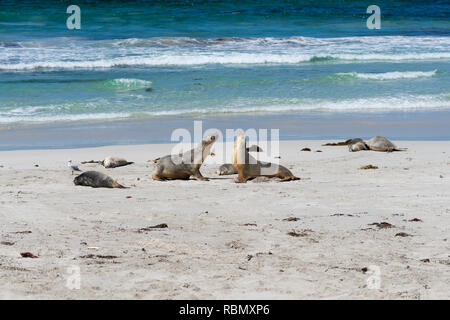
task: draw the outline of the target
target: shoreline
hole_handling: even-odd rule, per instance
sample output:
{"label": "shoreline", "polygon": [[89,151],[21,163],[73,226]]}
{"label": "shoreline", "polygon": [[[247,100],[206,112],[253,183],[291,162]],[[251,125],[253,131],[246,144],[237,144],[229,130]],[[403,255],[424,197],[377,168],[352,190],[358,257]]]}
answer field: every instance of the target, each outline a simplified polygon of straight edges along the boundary
{"label": "shoreline", "polygon": [[[281,163],[302,179],[294,182],[260,181],[237,184],[233,182],[234,176],[217,176],[214,157],[209,157],[200,170],[211,181],[155,181],[150,178],[153,164],[146,161],[169,153],[172,145],[160,144],[80,149],[0,151],[0,220],[0,278],[0,298],[77,299],[414,299],[448,299],[450,290],[449,277],[448,226],[450,222],[450,144],[440,141],[392,141],[408,151],[388,153],[368,151],[351,153],[344,147],[324,147],[322,141],[280,141]],[[130,189],[97,189],[73,186],[73,177],[65,164],[70,157],[75,161],[98,160],[111,155],[123,156],[136,164],[109,170],[95,164],[80,165],[80,169],[102,171]],[[80,289],[70,288],[73,271],[79,271]],[[368,287],[373,275],[379,276],[379,288]],[[142,228],[167,223],[168,228],[138,231]],[[31,252],[39,258],[21,258],[21,252]],[[371,163],[379,169],[360,170]],[[391,224],[389,228],[377,227],[382,221]],[[312,152],[299,151],[305,147],[311,148]]]}

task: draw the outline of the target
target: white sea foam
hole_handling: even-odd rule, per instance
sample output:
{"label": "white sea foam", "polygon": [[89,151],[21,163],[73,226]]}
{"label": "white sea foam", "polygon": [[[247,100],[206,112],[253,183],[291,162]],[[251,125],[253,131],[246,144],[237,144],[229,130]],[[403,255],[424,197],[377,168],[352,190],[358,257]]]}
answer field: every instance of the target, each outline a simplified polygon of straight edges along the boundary
{"label": "white sea foam", "polygon": [[314,62],[330,62],[349,61],[353,62],[380,61],[420,61],[450,59],[450,37],[407,37],[399,36],[381,37],[316,38],[300,37],[278,38],[220,38],[212,39],[190,38],[166,38],[103,40],[94,41],[83,39],[68,40],[59,38],[36,41],[15,43],[8,46],[0,44],[0,71],[15,71],[49,69],[68,69],[85,68],[89,69],[143,66],[191,66],[215,64],[292,64]]}
{"label": "white sea foam", "polygon": [[146,88],[151,86],[152,82],[147,80],[128,78],[117,78],[119,79],[114,79],[105,81],[104,85],[105,87],[109,87],[120,90],[129,90]]}
{"label": "white sea foam", "polygon": [[[422,110],[439,110],[450,109],[450,97],[446,95],[403,95],[405,96],[352,99],[339,100],[339,101],[316,99],[292,99],[288,102],[280,103],[273,101],[273,104],[262,105],[257,103],[251,104],[247,102],[243,105],[238,104],[224,107],[217,108],[207,107],[203,108],[168,110],[160,110],[154,111],[148,110],[124,112],[98,113],[88,113],[89,107],[95,108],[95,105],[86,106],[85,108],[81,108],[83,113],[62,113],[61,110],[67,110],[68,105],[54,106],[39,106],[17,108],[7,111],[0,112],[0,123],[37,122],[71,121],[92,120],[101,120],[135,118],[146,118],[166,116],[177,116],[202,114],[203,115],[236,114],[249,113],[247,114],[262,113],[293,112],[376,112]],[[41,111],[47,108],[52,112],[46,113]],[[55,110],[59,113],[54,114]]]}
{"label": "white sea foam", "polygon": [[336,75],[343,76],[348,76],[356,78],[371,80],[388,80],[407,79],[411,79],[428,77],[432,77],[436,75],[437,71],[438,70],[429,71],[425,72],[421,71],[409,71],[397,72],[375,73],[359,73],[355,72],[347,73],[339,73]]}
{"label": "white sea foam", "polygon": [[235,53],[218,52],[211,54],[185,54],[181,55],[173,54],[161,56],[145,57],[126,57],[111,59],[107,59],[80,61],[45,61],[22,63],[0,64],[0,70],[9,71],[18,70],[61,69],[87,69],[142,66],[188,66],[218,64],[296,64],[306,62],[345,61],[380,61],[425,60],[450,59],[450,52],[413,54],[326,54],[322,55],[294,54],[248,53]]}

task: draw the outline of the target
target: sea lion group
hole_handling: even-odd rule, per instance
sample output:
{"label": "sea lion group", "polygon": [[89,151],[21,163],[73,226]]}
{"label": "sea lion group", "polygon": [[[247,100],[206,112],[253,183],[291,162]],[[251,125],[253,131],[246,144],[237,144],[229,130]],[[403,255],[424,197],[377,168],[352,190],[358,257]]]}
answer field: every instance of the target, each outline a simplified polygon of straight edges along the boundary
{"label": "sea lion group", "polygon": [[345,141],[334,143],[328,143],[323,146],[342,146],[347,145],[350,152],[353,152],[365,150],[369,150],[383,152],[403,151],[407,150],[403,148],[401,149],[396,147],[390,140],[385,137],[381,136],[376,136],[365,142],[362,138],[357,138],[349,139]]}
{"label": "sea lion group", "polygon": [[[216,173],[220,175],[227,175],[238,174],[236,182],[241,183],[245,183],[249,180],[259,177],[279,178],[282,181],[289,181],[300,180],[290,170],[285,167],[275,163],[259,161],[250,154],[252,152],[262,152],[261,148],[255,145],[248,147],[242,130],[236,137],[233,150],[232,163],[221,165]],[[177,179],[181,179],[186,180],[192,177],[197,180],[204,181],[209,180],[201,174],[200,169],[204,161],[211,153],[212,145],[217,141],[218,133],[204,138],[198,146],[184,153],[168,155],[158,158],[154,160],[155,164],[152,174],[153,179],[159,181]],[[397,148],[391,141],[384,137],[380,136],[376,136],[366,142],[362,138],[357,138],[335,143],[328,143],[324,146],[348,146],[349,152],[354,152],[364,150],[369,150],[386,152],[401,151],[407,150]],[[83,186],[113,188],[126,188],[110,177],[100,172],[94,171],[87,171],[75,177],[74,184]],[[106,168],[113,168],[133,164],[122,158],[116,157],[108,157],[100,161],[86,161],[81,163],[98,163],[102,165]]]}

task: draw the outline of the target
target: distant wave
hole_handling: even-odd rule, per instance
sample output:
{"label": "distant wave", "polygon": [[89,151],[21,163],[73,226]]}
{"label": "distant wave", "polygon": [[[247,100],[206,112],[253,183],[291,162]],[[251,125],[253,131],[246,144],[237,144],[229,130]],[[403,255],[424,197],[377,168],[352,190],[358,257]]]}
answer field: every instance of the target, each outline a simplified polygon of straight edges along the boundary
{"label": "distant wave", "polygon": [[231,37],[207,38],[177,37],[132,38],[113,40],[108,40],[101,42],[105,45],[113,45],[125,47],[144,47],[167,46],[197,46],[246,45],[267,46],[280,45],[284,46],[288,45],[297,46],[308,46],[349,45],[367,46],[377,44],[384,45],[388,44],[403,45],[413,44],[424,45],[436,44],[441,45],[443,44],[448,45],[450,41],[449,37],[421,36],[361,36],[349,37],[327,38],[320,38],[296,36],[282,38],[266,37],[253,38]]}
{"label": "distant wave", "polygon": [[[147,110],[143,107],[140,111],[119,112],[112,108],[110,112],[95,112],[99,106],[91,103],[84,106],[74,105],[39,106],[14,108],[0,112],[0,123],[35,122],[72,121],[91,120],[136,119],[167,116],[185,116],[204,115],[269,113],[286,112],[322,112],[326,113],[333,112],[376,112],[422,110],[437,110],[450,109],[450,96],[446,95],[431,96],[427,95],[404,95],[406,96],[351,99],[338,100],[308,99],[292,99],[289,103],[279,104],[274,100],[272,104],[262,105],[258,104],[241,106],[211,107],[188,109]],[[94,112],[89,112],[90,108]]]}
{"label": "distant wave", "polygon": [[450,59],[450,52],[446,53],[403,54],[345,54],[323,55],[280,54],[260,53],[226,53],[179,55],[172,54],[170,55],[150,57],[124,57],[112,59],[106,59],[82,61],[59,61],[41,62],[0,64],[0,70],[7,71],[19,71],[49,69],[88,69],[122,67],[149,66],[188,66],[218,64],[226,65],[241,64],[286,64],[311,63],[341,61],[395,61],[418,60],[427,60]]}
{"label": "distant wave", "polygon": [[408,79],[423,78],[436,76],[437,70],[433,70],[428,72],[416,71],[393,72],[379,73],[359,73],[355,72],[345,73],[338,73],[332,76],[336,76],[339,78],[355,78],[369,80],[381,80],[379,81],[387,80]]}
{"label": "distant wave", "polygon": [[104,68],[168,66],[192,66],[218,64],[225,65],[251,64],[256,65],[275,64],[323,63],[382,61],[412,61],[450,59],[450,37],[419,37],[391,36],[369,37],[326,38],[291,37],[285,38],[215,38],[211,39],[195,38],[181,38],[113,39],[100,40],[56,38],[37,40],[26,42],[0,42],[0,71],[20,71],[48,69],[95,69]]}

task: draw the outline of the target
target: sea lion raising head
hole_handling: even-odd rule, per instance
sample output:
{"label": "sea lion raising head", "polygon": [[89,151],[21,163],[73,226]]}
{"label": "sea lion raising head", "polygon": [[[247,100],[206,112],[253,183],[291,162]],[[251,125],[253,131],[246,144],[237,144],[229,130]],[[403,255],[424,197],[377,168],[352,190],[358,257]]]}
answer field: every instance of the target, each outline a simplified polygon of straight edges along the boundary
{"label": "sea lion raising head", "polygon": [[271,177],[278,177],[284,181],[297,180],[301,179],[292,174],[290,170],[283,166],[277,164],[266,162],[258,161],[249,154],[249,150],[246,147],[245,137],[242,131],[241,131],[236,138],[233,153],[233,166],[238,174],[237,182],[245,183],[249,180],[260,176]]}
{"label": "sea lion raising head", "polygon": [[198,146],[182,154],[174,154],[161,157],[155,165],[152,174],[152,178],[159,181],[169,179],[189,179],[191,176],[198,180],[207,180],[207,178],[203,177],[199,170],[203,162],[210,154],[211,147],[216,141],[219,135],[216,134],[205,137]]}
{"label": "sea lion raising head", "polygon": [[110,177],[100,172],[94,171],[88,171],[79,175],[74,178],[74,184],[82,186],[89,186],[95,188],[126,188]]}

